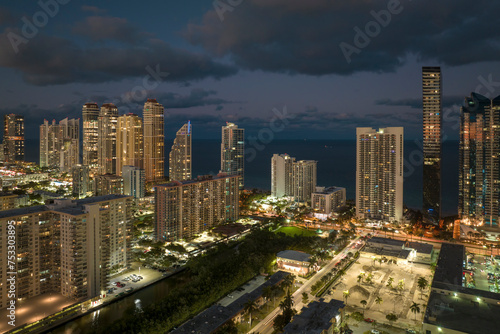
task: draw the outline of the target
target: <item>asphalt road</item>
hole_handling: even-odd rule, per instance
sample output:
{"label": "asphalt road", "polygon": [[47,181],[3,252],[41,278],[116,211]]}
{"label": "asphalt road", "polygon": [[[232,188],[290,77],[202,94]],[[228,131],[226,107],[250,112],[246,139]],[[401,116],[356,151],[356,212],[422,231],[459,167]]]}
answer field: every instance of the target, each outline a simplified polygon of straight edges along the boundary
{"label": "asphalt road", "polygon": [[[303,284],[299,289],[295,291],[292,296],[294,303],[294,307],[299,313],[304,305],[302,302],[302,293],[306,292],[310,293],[311,287],[325,275],[331,271],[334,267],[336,262],[338,262],[343,255],[348,253],[351,249],[352,245],[360,238],[358,237],[351,242],[344,250],[335,256],[332,260],[310,279]],[[281,311],[279,307],[277,307],[264,319],[257,325],[251,331],[262,334],[271,334],[273,331],[273,325],[274,319]]]}

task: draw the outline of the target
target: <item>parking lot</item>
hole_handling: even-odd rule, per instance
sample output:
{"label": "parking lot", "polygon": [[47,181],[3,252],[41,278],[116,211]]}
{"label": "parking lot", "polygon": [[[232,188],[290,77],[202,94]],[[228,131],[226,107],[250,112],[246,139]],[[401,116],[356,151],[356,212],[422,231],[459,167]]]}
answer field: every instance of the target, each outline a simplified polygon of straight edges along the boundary
{"label": "parking lot", "polygon": [[[115,276],[109,281],[114,282],[119,282],[123,284],[123,286],[119,287],[114,284],[108,284],[108,291],[104,300],[105,302],[111,298],[115,298],[115,296],[122,295],[128,292],[132,292],[136,289],[145,286],[158,279],[162,277],[163,273],[149,268],[139,267],[137,263],[135,263],[132,270],[120,275]],[[132,275],[137,275],[143,278],[135,282],[131,279],[127,280],[126,278]],[[113,290],[109,293],[109,289]]]}
{"label": "parking lot", "polygon": [[[425,277],[431,283],[430,266],[421,264],[409,264],[399,259],[396,264],[392,263],[380,263],[372,259],[373,254],[362,252],[362,256],[348,269],[346,273],[334,286],[329,297],[335,299],[345,301],[344,291],[349,291],[346,309],[348,314],[356,311],[364,313],[365,318],[374,319],[377,324],[375,329],[389,333],[404,333],[399,328],[385,328],[382,324],[390,322],[386,319],[386,314],[393,313],[399,318],[394,325],[400,328],[419,328],[422,320],[423,313],[417,314],[416,318],[409,308],[413,302],[418,303],[423,310],[423,304],[427,303],[429,288],[425,289],[421,298],[421,291],[417,287],[417,281],[420,276]],[[371,324],[362,321],[358,323],[352,319],[349,324],[354,333],[362,333],[373,328]],[[404,280],[404,289],[400,292],[396,288],[400,280]],[[369,281],[357,279],[360,273],[365,273],[365,278],[370,275]],[[392,287],[386,286],[392,277]],[[365,307],[361,303],[362,299],[366,301]],[[380,303],[376,301],[377,297],[381,298]]]}
{"label": "parking lot", "polygon": [[467,287],[475,288],[480,290],[496,292],[495,279],[496,274],[496,278],[497,284],[500,284],[500,267],[496,259],[492,261],[490,256],[476,255],[468,255],[468,268],[472,273],[472,275],[466,274]]}

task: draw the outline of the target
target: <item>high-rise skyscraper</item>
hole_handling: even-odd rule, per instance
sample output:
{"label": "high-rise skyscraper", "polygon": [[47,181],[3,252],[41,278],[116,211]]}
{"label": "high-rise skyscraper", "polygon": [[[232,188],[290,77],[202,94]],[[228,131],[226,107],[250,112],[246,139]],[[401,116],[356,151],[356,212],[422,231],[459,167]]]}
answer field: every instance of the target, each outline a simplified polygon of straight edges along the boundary
{"label": "high-rise skyscraper", "polygon": [[79,164],[79,138],[80,128],[79,119],[70,119],[66,118],[58,123],[54,120],[50,124],[46,119],[40,127],[40,167],[55,167],[65,172],[69,172],[73,166]]}
{"label": "high-rise skyscraper", "polygon": [[441,164],[442,152],[441,148],[442,136],[442,84],[441,71],[440,67],[422,67],[422,74],[423,100],[423,153],[424,157],[423,174],[423,210],[424,218],[432,222],[437,223],[441,215]]}
{"label": "high-rise skyscraper", "polygon": [[143,124],[142,120],[139,116],[130,113],[125,115],[119,116],[117,122],[117,162],[116,171],[117,175],[121,175],[123,166],[135,166],[139,168],[143,168],[144,147],[143,136]]}
{"label": "high-rise skyscraper", "polygon": [[24,128],[24,116],[13,114],[4,115],[4,132],[3,136],[4,156],[4,161],[9,162],[24,161],[24,147],[25,143],[24,138],[25,133]]}
{"label": "high-rise skyscraper", "polygon": [[195,180],[183,181],[175,181],[165,184],[155,186],[155,213],[156,217],[155,236],[158,241],[188,239],[219,224],[238,219],[239,215],[239,184],[237,175],[227,175],[223,173],[216,177],[210,176],[202,176]]}
{"label": "high-rise skyscraper", "polygon": [[98,136],[99,131],[98,122],[100,110],[96,103],[85,103],[82,108],[83,130],[83,165],[89,166],[91,173],[94,174],[98,172],[99,163]]}
{"label": "high-rise skyscraper", "polygon": [[164,166],[165,162],[164,141],[164,107],[154,99],[148,99],[144,106],[143,112],[144,126],[144,165],[146,173],[146,181],[156,181],[164,179]]}
{"label": "high-rise skyscraper", "polygon": [[240,128],[236,125],[232,123],[227,123],[227,125],[222,127],[221,159],[221,171],[230,175],[240,175],[239,184],[239,189],[243,191],[244,185],[244,129]]}
{"label": "high-rise skyscraper", "polygon": [[117,107],[113,104],[107,103],[102,105],[100,111],[98,119],[98,154],[99,174],[116,174],[117,158],[117,121],[119,116]]}
{"label": "high-rise skyscraper", "polygon": [[477,93],[472,93],[470,98],[466,98],[461,111],[460,145],[459,164],[459,216],[463,219],[491,228],[499,229],[500,201],[500,100],[500,95],[491,100]]}
{"label": "high-rise skyscraper", "polygon": [[292,184],[293,178],[293,163],[295,162],[295,158],[291,157],[287,154],[274,154],[271,161],[271,193],[273,197],[293,196],[293,188]]}
{"label": "high-rise skyscraper", "polygon": [[403,127],[388,127],[377,130],[370,128],[357,128],[356,190],[356,216],[361,219],[365,218],[389,221],[400,221],[403,217],[403,154],[404,132]]}
{"label": "high-rise skyscraper", "polygon": [[190,121],[183,125],[177,132],[169,156],[169,177],[170,181],[176,180],[181,181],[190,180],[192,177],[192,127]]}
{"label": "high-rise skyscraper", "polygon": [[[46,293],[60,294],[74,300],[87,299],[104,295],[110,282],[111,271],[115,269],[126,269],[130,262],[130,240],[131,196],[112,195],[111,196],[93,197],[73,201],[67,199],[53,200],[45,205],[2,211],[0,215],[0,228],[2,236],[11,235],[13,225],[16,237],[15,257],[16,269],[16,288],[15,299],[24,300]],[[9,305],[7,278],[4,274],[0,290],[0,309]],[[7,237],[2,237],[0,241],[0,256],[6,258],[11,255]],[[2,271],[7,273],[7,263],[2,261]]]}
{"label": "high-rise skyscraper", "polygon": [[295,201],[302,202],[307,202],[311,201],[311,194],[315,191],[317,183],[317,162],[312,160],[301,160],[293,163],[293,175],[292,186],[293,196]]}
{"label": "high-rise skyscraper", "polygon": [[124,195],[132,196],[136,199],[145,198],[145,170],[134,166],[123,166],[122,170],[123,184],[123,191]]}
{"label": "high-rise skyscraper", "polygon": [[89,167],[87,166],[78,164],[72,167],[72,195],[78,199],[85,198],[88,194],[89,190]]}

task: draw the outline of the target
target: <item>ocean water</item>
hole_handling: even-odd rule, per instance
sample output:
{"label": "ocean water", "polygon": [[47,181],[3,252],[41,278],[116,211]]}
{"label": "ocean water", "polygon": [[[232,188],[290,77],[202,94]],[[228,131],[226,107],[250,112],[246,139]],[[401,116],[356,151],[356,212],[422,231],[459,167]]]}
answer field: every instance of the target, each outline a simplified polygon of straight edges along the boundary
{"label": "ocean water", "polygon": [[[355,173],[356,145],[355,141],[343,140],[275,140],[268,144],[256,147],[247,144],[247,148],[254,148],[257,153],[254,157],[246,156],[245,167],[245,188],[270,189],[271,177],[271,156],[276,153],[282,154],[286,153],[298,160],[318,160],[317,174],[318,186],[338,186],[346,188],[348,198],[355,199]],[[442,206],[444,215],[452,215],[457,213],[458,199],[458,141],[445,141],[443,145],[442,178]],[[422,148],[416,141],[405,141],[404,154],[405,158],[404,203],[412,208],[420,209],[422,204]],[[193,140],[193,175],[216,174],[220,169],[220,140]],[[39,158],[38,140],[26,140],[26,160],[38,162]],[[167,157],[173,140],[167,140],[165,144]]]}

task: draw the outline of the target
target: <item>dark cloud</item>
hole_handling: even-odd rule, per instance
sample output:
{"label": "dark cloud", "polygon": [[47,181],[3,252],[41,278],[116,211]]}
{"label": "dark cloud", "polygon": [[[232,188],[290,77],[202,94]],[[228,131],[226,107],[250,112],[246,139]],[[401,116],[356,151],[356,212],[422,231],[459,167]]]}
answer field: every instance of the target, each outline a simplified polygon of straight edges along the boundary
{"label": "dark cloud", "polygon": [[82,10],[86,12],[90,12],[94,14],[102,14],[106,12],[106,10],[95,6],[83,5],[81,8]]}
{"label": "dark cloud", "polygon": [[10,25],[14,23],[15,23],[15,19],[11,12],[6,8],[0,6],[0,26]]}
{"label": "dark cloud", "polygon": [[[185,38],[193,44],[201,46],[218,56],[229,56],[237,64],[245,69],[314,75],[333,74],[349,74],[360,71],[383,72],[393,72],[406,61],[408,55],[415,54],[420,61],[435,62],[448,65],[460,65],[500,59],[500,44],[497,32],[500,28],[500,1],[480,0],[474,2],[473,16],[469,2],[452,0],[432,1],[417,1],[401,0],[397,9],[400,13],[390,15],[390,22],[384,27],[363,46],[353,43],[356,33],[354,28],[359,27],[363,32],[368,22],[376,22],[372,12],[387,11],[389,1],[344,0],[246,0],[240,5],[221,14],[213,10],[208,11],[199,22],[189,24],[184,32]],[[352,62],[348,64],[340,47],[343,42],[357,47],[361,52],[352,54]]]}
{"label": "dark cloud", "polygon": [[135,44],[144,41],[151,36],[132,24],[127,20],[123,18],[99,16],[89,16],[83,21],[77,22],[73,28],[72,32],[77,35],[84,36],[94,41],[100,41],[100,42],[109,40]]}
{"label": "dark cloud", "polygon": [[188,95],[182,95],[170,92],[157,94],[157,99],[163,104],[165,108],[188,108],[202,106],[213,105],[217,105],[221,108],[216,110],[222,110],[221,104],[234,103],[214,96],[218,93],[214,90],[196,89],[192,89]]}
{"label": "dark cloud", "polygon": [[[199,80],[210,77],[218,79],[235,74],[237,70],[234,66],[218,63],[213,60],[208,56],[173,47],[161,40],[153,38],[146,39],[139,45],[128,43],[145,34],[123,21],[113,20],[114,28],[110,30],[103,29],[103,39],[121,38],[125,45],[116,47],[116,43],[83,45],[72,40],[54,36],[48,36],[40,32],[35,36],[18,45],[20,51],[16,53],[11,41],[13,36],[22,37],[20,29],[6,29],[0,35],[0,66],[14,69],[21,72],[26,82],[39,86],[72,83],[98,83],[121,80],[127,78],[147,78],[146,86],[159,81],[169,81],[182,82]],[[121,33],[129,29],[134,32],[128,37],[120,37]],[[103,23],[98,20],[93,23],[95,28]],[[87,36],[93,36],[98,32],[91,30]],[[152,78],[152,72],[156,73],[156,78]]]}
{"label": "dark cloud", "polygon": [[[375,103],[376,105],[397,106],[406,106],[411,108],[422,109],[422,98],[416,98],[396,99],[398,100],[387,98],[389,99],[384,99],[376,100]],[[464,102],[464,97],[460,96],[442,96],[442,104],[443,108],[445,108],[460,105]]]}

